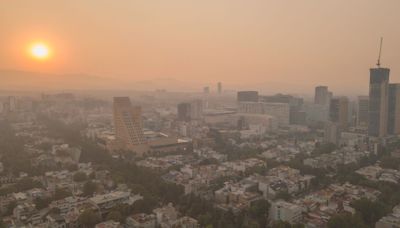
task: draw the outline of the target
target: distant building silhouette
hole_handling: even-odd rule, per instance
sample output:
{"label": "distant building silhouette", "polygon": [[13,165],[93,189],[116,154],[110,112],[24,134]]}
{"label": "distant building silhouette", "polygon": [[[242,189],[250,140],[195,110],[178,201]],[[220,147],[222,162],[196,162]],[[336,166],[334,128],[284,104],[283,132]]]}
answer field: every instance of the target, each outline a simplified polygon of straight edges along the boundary
{"label": "distant building silhouette", "polygon": [[191,104],[189,103],[179,103],[177,106],[177,115],[178,121],[190,121],[191,119]]}
{"label": "distant building silhouette", "polygon": [[210,89],[209,86],[207,86],[203,88],[203,93],[205,94],[209,94],[210,93]]}
{"label": "distant building silhouette", "polygon": [[217,88],[218,94],[222,94],[222,83],[220,82],[217,83]]}
{"label": "distant building silhouette", "polygon": [[357,112],[357,126],[366,127],[368,126],[368,122],[369,114],[368,115],[369,107],[369,97],[367,96],[360,96],[358,97]]}
{"label": "distant building silhouette", "polygon": [[328,105],[330,100],[332,96],[332,93],[329,92],[327,86],[319,86],[315,87],[315,93],[314,102],[315,104],[324,105]]}
{"label": "distant building silhouette", "polygon": [[393,84],[389,84],[388,105],[388,124],[387,126],[388,130],[388,134],[400,134],[400,84],[398,83],[394,84],[393,82]]}
{"label": "distant building silhouette", "polygon": [[349,109],[349,102],[347,97],[336,97],[331,99],[329,113],[330,121],[337,124],[340,128],[340,130],[345,130],[347,129],[349,120],[348,121]]}
{"label": "distant building silhouette", "polygon": [[239,91],[237,94],[237,101],[240,102],[258,102],[259,98],[259,95],[257,91]]}

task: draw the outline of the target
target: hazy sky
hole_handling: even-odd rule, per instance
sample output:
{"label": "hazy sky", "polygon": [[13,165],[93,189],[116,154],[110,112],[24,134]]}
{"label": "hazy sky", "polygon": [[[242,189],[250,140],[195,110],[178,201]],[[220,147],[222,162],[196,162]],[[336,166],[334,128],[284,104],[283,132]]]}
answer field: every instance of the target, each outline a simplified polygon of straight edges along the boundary
{"label": "hazy sky", "polygon": [[[400,0],[333,0],[329,1],[313,0],[200,0],[69,0],[62,1],[47,0],[0,0],[0,68],[59,73],[88,73],[119,80],[144,81],[159,79],[168,82],[186,83],[199,90],[206,84],[214,85],[218,81],[222,81],[226,89],[253,88],[267,92],[312,92],[313,87],[318,84],[328,85],[335,93],[366,93],[368,86],[369,68],[375,65],[377,57],[379,38],[384,37],[382,64],[391,68],[391,82],[400,82]],[[27,45],[36,40],[46,41],[53,48],[54,56],[50,61],[38,62],[27,57],[25,51]]]}

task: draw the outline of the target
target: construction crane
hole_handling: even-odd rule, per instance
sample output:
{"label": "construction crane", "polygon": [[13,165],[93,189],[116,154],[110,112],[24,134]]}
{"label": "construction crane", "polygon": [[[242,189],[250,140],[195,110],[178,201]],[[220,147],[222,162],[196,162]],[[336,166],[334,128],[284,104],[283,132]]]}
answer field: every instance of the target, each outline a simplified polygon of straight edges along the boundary
{"label": "construction crane", "polygon": [[383,37],[381,37],[380,42],[379,54],[377,62],[377,64],[378,67],[379,69],[381,64],[380,63],[382,48],[383,40]]}

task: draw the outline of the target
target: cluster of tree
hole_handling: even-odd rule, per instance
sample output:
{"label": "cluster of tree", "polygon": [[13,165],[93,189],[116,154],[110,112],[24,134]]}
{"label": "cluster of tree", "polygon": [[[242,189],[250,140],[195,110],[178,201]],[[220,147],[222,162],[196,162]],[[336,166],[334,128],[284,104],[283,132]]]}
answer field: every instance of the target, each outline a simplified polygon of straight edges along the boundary
{"label": "cluster of tree", "polygon": [[332,217],[328,222],[328,228],[346,228],[359,227],[361,228],[374,227],[376,222],[381,218],[391,211],[390,205],[385,204],[381,201],[372,201],[364,198],[359,200],[352,202],[351,206],[357,210],[355,214],[346,213],[342,213]]}
{"label": "cluster of tree", "polygon": [[11,172],[16,175],[22,172],[30,173],[35,171],[31,166],[29,154],[28,155],[24,149],[24,138],[16,136],[14,131],[11,126],[8,122],[2,121],[0,124],[0,152],[1,160],[6,170]]}
{"label": "cluster of tree", "polygon": [[0,196],[9,194],[11,193],[25,191],[34,188],[39,188],[43,187],[41,183],[38,181],[34,180],[31,178],[26,177],[21,179],[17,182],[17,183],[0,188]]}
{"label": "cluster of tree", "polygon": [[316,142],[315,145],[315,150],[311,153],[315,155],[331,153],[337,149],[336,145],[332,143],[324,143]]}
{"label": "cluster of tree", "polygon": [[189,195],[181,198],[179,203],[180,207],[180,211],[184,214],[198,219],[201,227],[230,227],[234,228],[245,227],[252,227],[256,228],[261,227],[265,227],[268,223],[267,217],[270,204],[265,200],[260,200],[252,203],[251,207],[248,209],[236,214],[231,211],[223,211],[214,207],[212,202],[199,197],[194,195]]}
{"label": "cluster of tree", "polygon": [[354,227],[361,228],[367,228],[370,227],[366,225],[363,220],[360,214],[359,213],[355,213],[354,215],[347,213],[342,213],[336,215],[329,219],[328,224],[327,223],[328,228],[356,228]]}

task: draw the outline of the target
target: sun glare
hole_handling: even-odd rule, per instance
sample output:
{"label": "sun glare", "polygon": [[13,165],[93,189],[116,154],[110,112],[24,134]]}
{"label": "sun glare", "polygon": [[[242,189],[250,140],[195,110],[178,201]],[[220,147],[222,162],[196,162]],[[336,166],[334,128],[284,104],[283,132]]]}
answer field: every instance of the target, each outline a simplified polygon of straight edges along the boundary
{"label": "sun glare", "polygon": [[31,56],[36,59],[43,60],[47,59],[50,55],[50,50],[48,46],[46,44],[42,43],[36,43],[31,46],[30,51]]}

